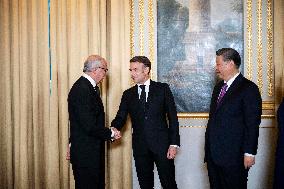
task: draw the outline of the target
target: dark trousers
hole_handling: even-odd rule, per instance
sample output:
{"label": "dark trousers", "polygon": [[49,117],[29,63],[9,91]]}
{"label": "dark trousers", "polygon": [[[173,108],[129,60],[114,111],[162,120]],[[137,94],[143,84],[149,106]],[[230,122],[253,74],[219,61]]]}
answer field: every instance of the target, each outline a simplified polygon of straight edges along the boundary
{"label": "dark trousers", "polygon": [[150,151],[151,150],[145,150],[144,148],[143,153],[139,152],[138,154],[134,152],[135,165],[139,183],[141,189],[153,189],[154,187],[154,172],[153,174],[154,167],[154,163],[156,164],[159,176],[160,181],[163,188],[164,189],[177,189],[177,187],[175,179],[175,171],[174,160],[171,160],[167,159],[166,154],[156,154]]}
{"label": "dark trousers", "polygon": [[239,165],[229,166],[223,166],[217,165],[213,162],[211,157],[207,157],[207,164],[209,180],[211,189],[247,189],[247,185],[248,169],[244,169],[243,160]]}
{"label": "dark trousers", "polygon": [[104,178],[104,174],[101,173],[101,170],[93,168],[85,167],[78,167],[72,166],[74,178],[75,180],[75,188],[78,189],[104,189],[105,187]]}

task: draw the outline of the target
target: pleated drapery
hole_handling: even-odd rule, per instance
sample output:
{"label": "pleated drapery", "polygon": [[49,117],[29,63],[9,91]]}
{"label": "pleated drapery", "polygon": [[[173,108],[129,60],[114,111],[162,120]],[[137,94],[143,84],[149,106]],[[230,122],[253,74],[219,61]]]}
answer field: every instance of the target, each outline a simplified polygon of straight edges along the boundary
{"label": "pleated drapery", "polygon": [[46,188],[50,180],[49,173],[51,165],[48,157],[49,149],[50,133],[49,126],[50,122],[49,109],[49,70],[48,47],[48,6],[47,1],[41,0],[1,0],[0,3],[0,41],[1,83],[1,126],[0,139],[1,143],[0,156],[0,171],[1,173],[0,188]]}
{"label": "pleated drapery", "polygon": [[[18,188],[22,189],[41,188],[59,189],[68,188],[74,188],[74,181],[69,162],[65,158],[67,149],[69,132],[67,105],[67,97],[69,90],[76,79],[82,74],[83,63],[89,54],[98,54],[104,57],[110,62],[108,75],[101,87],[103,100],[107,117],[107,127],[116,113],[123,90],[130,86],[128,66],[129,60],[129,0],[118,1],[90,0],[83,1],[77,0],[66,0],[50,1],[50,18],[48,12],[48,0],[0,0],[0,6],[0,54],[1,89],[0,96],[1,109],[0,120],[0,188]],[[120,143],[108,144],[108,155],[106,163],[107,188],[131,188],[131,131],[127,128]]]}

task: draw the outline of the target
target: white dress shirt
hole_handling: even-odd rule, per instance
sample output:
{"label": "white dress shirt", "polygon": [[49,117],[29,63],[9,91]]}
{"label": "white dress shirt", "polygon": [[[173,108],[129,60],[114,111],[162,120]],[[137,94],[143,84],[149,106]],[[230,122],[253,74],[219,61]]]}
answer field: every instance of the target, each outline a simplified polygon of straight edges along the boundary
{"label": "white dress shirt", "polygon": [[85,73],[84,72],[82,76],[89,80],[93,87],[94,89],[96,87],[96,83],[95,80],[93,80],[90,76]]}
{"label": "white dress shirt", "polygon": [[[149,79],[142,85],[145,85],[146,101],[147,103],[148,93],[149,93],[150,79]],[[138,86],[138,88],[139,100],[141,95],[142,89],[140,87],[142,84],[137,84]]]}

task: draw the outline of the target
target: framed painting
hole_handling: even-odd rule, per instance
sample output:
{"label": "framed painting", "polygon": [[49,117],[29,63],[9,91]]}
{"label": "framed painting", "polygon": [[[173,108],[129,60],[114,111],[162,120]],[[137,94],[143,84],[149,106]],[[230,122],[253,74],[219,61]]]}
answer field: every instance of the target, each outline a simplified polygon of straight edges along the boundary
{"label": "framed painting", "polygon": [[178,113],[205,113],[209,111],[210,100],[213,89],[217,79],[215,75],[215,53],[220,48],[227,47],[231,47],[237,50],[243,59],[243,0],[157,0],[157,80],[169,84],[173,93],[177,107]]}

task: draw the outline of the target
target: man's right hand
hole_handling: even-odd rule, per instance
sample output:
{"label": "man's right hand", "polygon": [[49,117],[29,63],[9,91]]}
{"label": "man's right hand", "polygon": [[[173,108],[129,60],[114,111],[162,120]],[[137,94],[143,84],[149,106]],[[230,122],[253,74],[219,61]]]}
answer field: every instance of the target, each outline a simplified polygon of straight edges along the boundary
{"label": "man's right hand", "polygon": [[114,133],[114,139],[116,140],[121,138],[121,134],[119,130],[118,131],[115,127],[111,127],[111,129]]}

